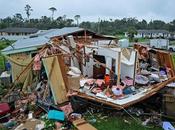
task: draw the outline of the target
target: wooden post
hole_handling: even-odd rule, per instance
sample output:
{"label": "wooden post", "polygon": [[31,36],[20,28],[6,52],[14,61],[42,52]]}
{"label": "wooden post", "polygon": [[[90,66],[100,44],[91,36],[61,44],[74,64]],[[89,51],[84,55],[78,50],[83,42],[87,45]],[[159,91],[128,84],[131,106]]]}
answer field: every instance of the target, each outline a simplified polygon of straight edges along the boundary
{"label": "wooden post", "polygon": [[135,57],[134,70],[133,81],[133,85],[135,85],[135,78],[137,71],[137,69],[139,62],[137,58],[138,58],[137,55],[137,51],[135,51]]}
{"label": "wooden post", "polygon": [[121,64],[121,52],[118,52],[118,70],[117,81],[117,85],[120,85],[120,78],[121,70],[120,72]]}
{"label": "wooden post", "polygon": [[85,42],[87,41],[87,37],[86,30],[84,30]]}

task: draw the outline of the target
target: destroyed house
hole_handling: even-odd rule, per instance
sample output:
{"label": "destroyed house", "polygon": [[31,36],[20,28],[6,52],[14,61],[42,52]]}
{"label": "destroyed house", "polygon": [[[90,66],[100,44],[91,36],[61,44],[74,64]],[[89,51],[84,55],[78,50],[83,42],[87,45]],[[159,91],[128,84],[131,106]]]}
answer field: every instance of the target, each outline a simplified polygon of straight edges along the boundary
{"label": "destroyed house", "polygon": [[[75,40],[83,41],[87,41],[86,42],[88,45],[90,41],[95,41],[98,39],[105,39],[110,40],[115,38],[112,37],[99,35],[93,32],[82,28],[76,27],[65,27],[61,29],[53,29],[42,31],[38,33],[30,35],[30,37],[29,38],[17,40],[15,43],[1,51],[7,58],[10,62],[12,67],[11,66],[12,72],[12,76],[13,82],[28,64],[30,63],[32,59],[38,52],[42,47],[50,44],[52,39],[55,42],[57,42],[63,38],[65,38],[70,35],[74,37]],[[20,80],[21,82],[25,80],[22,77]]]}
{"label": "destroyed house", "polygon": [[[59,105],[67,101],[69,97],[88,100],[96,103],[103,104],[113,107],[118,110],[120,110],[142,101],[150,97],[155,94],[169,83],[175,80],[174,73],[174,68],[171,56],[168,52],[157,50],[151,50],[147,47],[139,45],[135,45],[134,48],[121,48],[117,45],[116,40],[112,37],[100,35],[85,29],[74,27],[70,28],[65,28],[58,30],[50,30],[48,35],[47,32],[43,32],[37,36],[32,36],[32,38],[45,38],[47,40],[33,48],[33,46],[29,46],[30,51],[18,49],[12,49],[15,45],[11,47],[11,50],[7,51],[3,50],[8,56],[9,61],[15,65],[15,68],[12,67],[12,75],[15,82],[23,82],[22,91],[34,90],[41,100]],[[26,57],[21,57],[24,55],[30,55],[30,61],[25,64],[17,60],[25,61]],[[14,74],[17,69],[17,66],[21,68],[15,78]],[[17,56],[15,60],[14,59],[13,55]],[[156,57],[155,54],[159,54]]]}

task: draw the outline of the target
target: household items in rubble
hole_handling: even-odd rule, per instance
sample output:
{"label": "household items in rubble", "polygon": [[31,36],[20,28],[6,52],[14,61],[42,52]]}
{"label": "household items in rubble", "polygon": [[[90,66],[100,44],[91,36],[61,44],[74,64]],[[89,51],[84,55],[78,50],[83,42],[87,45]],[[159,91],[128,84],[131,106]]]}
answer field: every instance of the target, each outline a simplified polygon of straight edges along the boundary
{"label": "household items in rubble", "polygon": [[70,70],[66,73],[69,75],[75,77],[77,77],[81,75],[81,71],[76,67],[69,67]]}
{"label": "household items in rubble", "polygon": [[76,67],[69,67],[73,73],[77,74],[81,74],[81,71]]}
{"label": "household items in rubble", "polygon": [[148,51],[147,47],[142,47],[142,45],[139,49],[139,60],[147,61],[148,59]]}
{"label": "household items in rubble", "polygon": [[150,77],[147,78],[149,78],[149,82],[152,83],[158,82],[157,83],[161,82],[161,81],[158,74],[154,73],[150,73],[152,74],[148,76]]}
{"label": "household items in rubble", "polygon": [[86,94],[90,95],[94,94],[94,96],[107,99],[108,98],[117,99],[121,99],[121,97],[128,97],[125,95],[132,94],[136,93],[135,87],[133,85],[133,79],[129,77],[125,77],[124,81],[123,79],[120,85],[112,85],[111,82],[113,80],[110,80],[110,85],[106,86],[105,81],[101,79],[82,79],[81,78],[80,83],[82,87],[80,88],[80,92],[86,93]]}
{"label": "household items in rubble", "polygon": [[167,76],[167,72],[165,68],[160,68],[159,71],[159,75],[160,79],[165,80],[169,79],[168,78]]}
{"label": "household items in rubble", "polygon": [[74,121],[73,120],[73,125],[79,130],[98,130],[96,128],[91,125],[86,121],[83,119],[79,119]]}
{"label": "household items in rubble", "polygon": [[135,89],[135,87],[133,86],[126,86],[123,90],[123,94],[128,95],[128,94],[132,94],[136,92]]}
{"label": "household items in rubble", "polygon": [[122,80],[122,84],[123,83],[128,86],[132,86],[134,81],[133,80],[132,78],[126,76],[125,79]]}
{"label": "household items in rubble", "polygon": [[110,83],[110,75],[108,74],[106,74],[104,78],[105,84],[107,87]]}
{"label": "household items in rubble", "polygon": [[164,121],[162,124],[162,128],[165,130],[175,130],[175,129],[171,123],[167,121]]}
{"label": "household items in rubble", "polygon": [[135,82],[140,85],[144,85],[148,84],[149,80],[148,78],[142,75],[136,75]]}
{"label": "household items in rubble", "polygon": [[1,123],[6,122],[9,120],[10,105],[9,107],[8,103],[0,103],[0,122],[3,122]]}
{"label": "household items in rubble", "polygon": [[141,70],[140,74],[146,76],[152,75],[150,74],[152,73],[147,70]]}
{"label": "household items in rubble", "polygon": [[56,110],[49,110],[48,115],[48,119],[52,119],[60,121],[64,121],[65,117],[64,112]]}
{"label": "household items in rubble", "polygon": [[33,69],[34,71],[38,71],[41,70],[41,58],[39,54],[37,54],[34,58]]}
{"label": "household items in rubble", "polygon": [[66,117],[68,117],[73,111],[71,104],[72,103],[69,103],[65,105],[60,107],[61,110],[64,111]]}
{"label": "household items in rubble", "polygon": [[16,119],[10,119],[9,121],[2,124],[5,128],[12,129],[17,125],[17,121],[14,120]]}
{"label": "household items in rubble", "polygon": [[112,86],[112,91],[114,94],[114,95],[119,97],[123,95],[123,92],[124,86],[118,85],[116,86]]}
{"label": "household items in rubble", "polygon": [[72,113],[68,116],[68,120],[71,122],[75,121],[75,120],[83,118],[82,117],[82,115],[78,113]]}
{"label": "household items in rubble", "polygon": [[10,105],[9,107],[8,103],[0,103],[0,116],[2,116],[9,113],[10,111]]}
{"label": "household items in rubble", "polygon": [[26,123],[22,123],[16,128],[14,129],[17,130],[23,130],[25,129],[30,130],[37,130],[37,128],[43,128],[44,126],[44,122],[40,120],[32,118],[33,119],[28,119],[24,122]]}

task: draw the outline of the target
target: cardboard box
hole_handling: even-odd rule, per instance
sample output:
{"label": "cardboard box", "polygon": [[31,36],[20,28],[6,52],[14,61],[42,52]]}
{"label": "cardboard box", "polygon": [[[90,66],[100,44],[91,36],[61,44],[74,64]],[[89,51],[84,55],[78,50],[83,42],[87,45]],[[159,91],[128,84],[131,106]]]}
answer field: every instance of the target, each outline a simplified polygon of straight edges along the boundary
{"label": "cardboard box", "polygon": [[80,119],[73,121],[73,125],[79,130],[98,130],[96,128],[91,125],[83,119]]}
{"label": "cardboard box", "polygon": [[163,97],[164,101],[163,99],[163,103],[164,105],[163,106],[165,114],[169,115],[167,116],[172,116],[175,120],[175,96],[170,94],[164,94]]}
{"label": "cardboard box", "polygon": [[68,89],[79,90],[80,86],[80,77],[74,77],[68,76]]}

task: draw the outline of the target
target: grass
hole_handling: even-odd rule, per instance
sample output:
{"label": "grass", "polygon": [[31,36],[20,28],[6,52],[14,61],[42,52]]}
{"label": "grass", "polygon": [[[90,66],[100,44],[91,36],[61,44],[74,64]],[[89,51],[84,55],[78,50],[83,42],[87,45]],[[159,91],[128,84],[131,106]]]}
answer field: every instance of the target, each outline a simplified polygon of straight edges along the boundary
{"label": "grass", "polygon": [[118,34],[115,36],[119,39],[129,39],[126,37],[124,37],[126,36],[122,34]]}
{"label": "grass", "polygon": [[[148,38],[134,38],[132,42],[133,42],[137,39],[139,43],[140,42],[149,42],[149,39]],[[115,36],[119,39],[128,39],[128,37],[124,37],[126,36],[122,34],[118,34]]]}
{"label": "grass", "polygon": [[[15,41],[5,40],[0,40],[0,51],[8,46],[14,42]],[[0,54],[0,70],[4,70],[5,68],[5,62],[4,64],[5,61],[4,56]]]}
{"label": "grass", "polygon": [[[162,128],[158,127],[150,126],[152,127],[146,127],[141,125],[141,122],[139,125],[139,121],[137,122],[133,119],[130,118],[132,117],[124,116],[106,116],[99,114],[93,114],[93,116],[87,117],[86,116],[86,120],[90,122],[93,126],[99,130],[162,130]],[[95,118],[96,122],[94,123],[92,122]]]}
{"label": "grass", "polygon": [[175,40],[171,41],[170,40],[170,45],[175,45]]}
{"label": "grass", "polygon": [[11,44],[15,42],[16,41],[4,40],[0,40],[0,50],[4,49],[5,48]]}
{"label": "grass", "polygon": [[[112,117],[108,119],[104,122],[103,121],[95,124],[93,125],[99,130],[149,130],[147,129],[152,130],[160,130],[160,128],[153,128],[151,129],[138,124],[135,122],[127,119],[124,120],[123,118]],[[130,122],[128,123],[126,122]]]}
{"label": "grass", "polygon": [[149,42],[150,39],[144,38],[138,38],[138,42]]}

